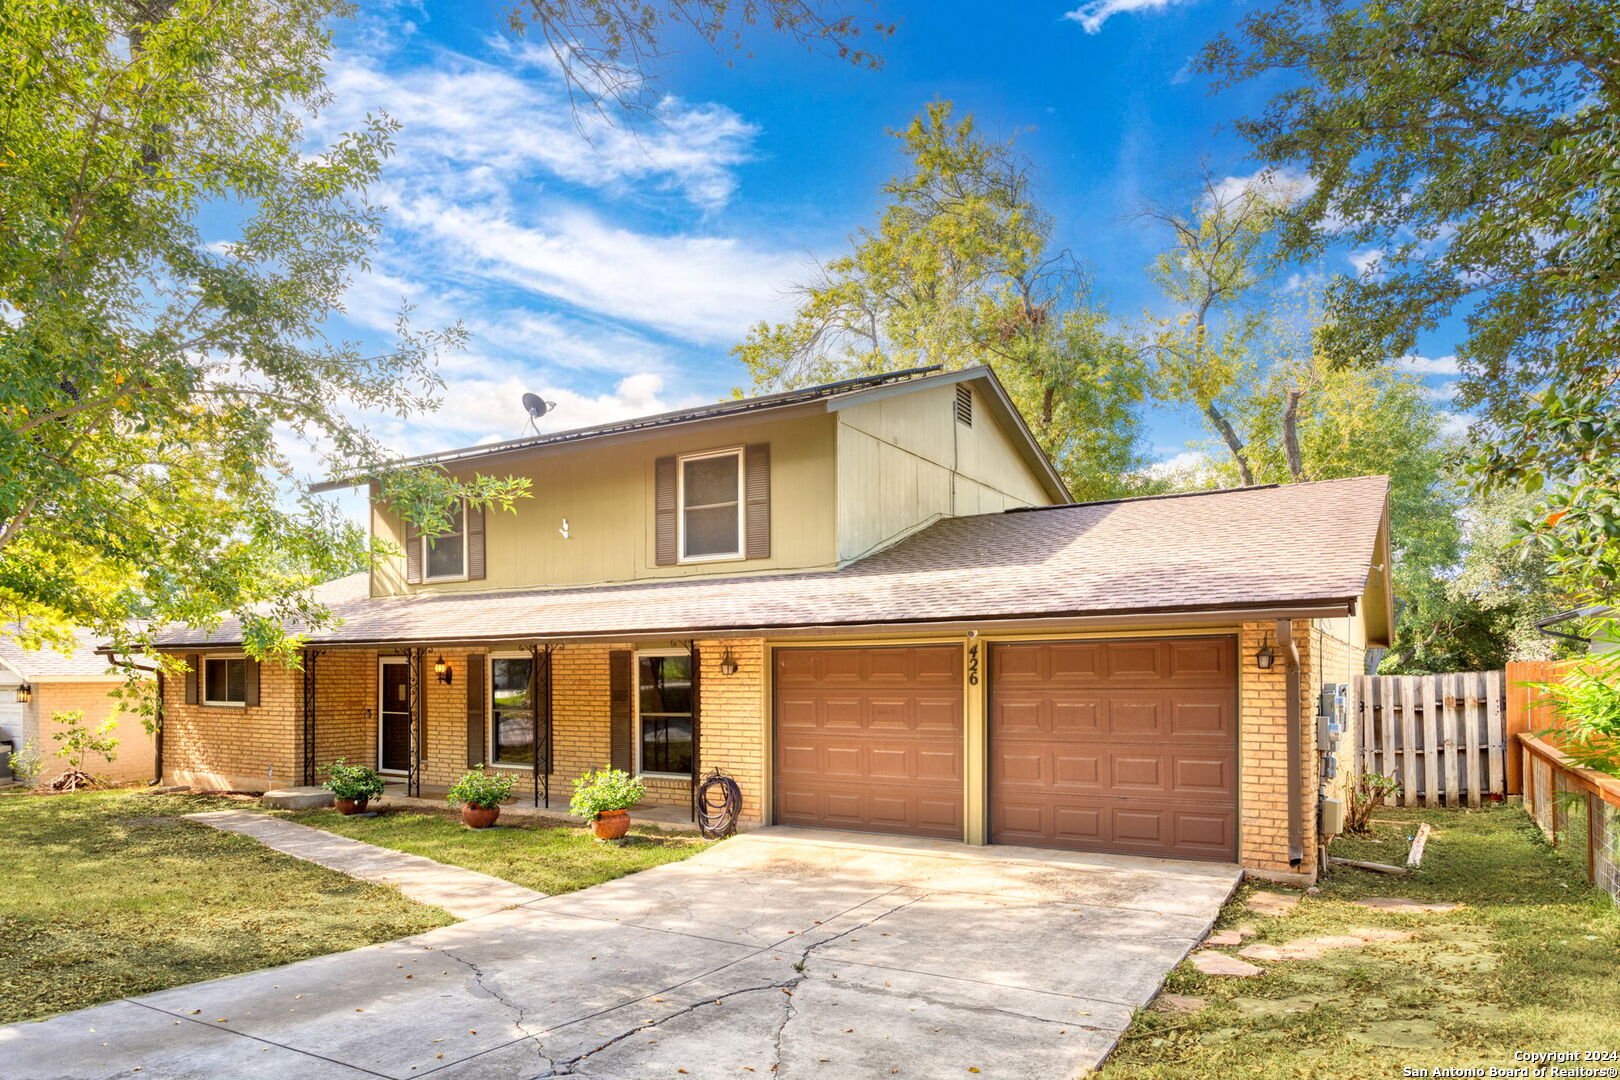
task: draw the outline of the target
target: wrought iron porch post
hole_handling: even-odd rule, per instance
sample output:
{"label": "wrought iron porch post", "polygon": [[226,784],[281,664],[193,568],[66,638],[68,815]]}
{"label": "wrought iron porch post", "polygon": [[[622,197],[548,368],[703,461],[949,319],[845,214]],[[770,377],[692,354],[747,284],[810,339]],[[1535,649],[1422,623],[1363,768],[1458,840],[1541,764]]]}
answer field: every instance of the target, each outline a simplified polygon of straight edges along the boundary
{"label": "wrought iron porch post", "polygon": [[555,650],[561,646],[546,645],[544,656],[546,682],[543,702],[545,743],[544,748],[545,772],[543,779],[543,792],[544,806],[549,810],[550,802],[550,777],[554,769],[553,748],[553,724],[554,720],[553,701],[553,670],[552,657]]}
{"label": "wrought iron porch post", "polygon": [[700,656],[696,638],[688,641],[691,705],[691,759],[689,785],[689,799],[692,822],[697,820],[697,796],[700,773],[700,689],[701,685],[700,668]]}
{"label": "wrought iron porch post", "polygon": [[408,691],[410,701],[409,748],[409,767],[407,773],[407,796],[420,798],[420,755],[419,742],[422,723],[423,694],[422,685],[422,664],[424,650],[420,648],[411,648],[407,655]]}
{"label": "wrought iron porch post", "polygon": [[316,711],[317,689],[316,666],[319,650],[304,648],[302,653],[303,701],[303,776],[302,783],[306,786],[313,786],[316,782]]}
{"label": "wrought iron porch post", "polygon": [[531,781],[532,805],[537,808],[540,804],[540,730],[541,724],[539,694],[539,683],[541,647],[537,645],[530,645],[531,667],[528,698],[531,716]]}

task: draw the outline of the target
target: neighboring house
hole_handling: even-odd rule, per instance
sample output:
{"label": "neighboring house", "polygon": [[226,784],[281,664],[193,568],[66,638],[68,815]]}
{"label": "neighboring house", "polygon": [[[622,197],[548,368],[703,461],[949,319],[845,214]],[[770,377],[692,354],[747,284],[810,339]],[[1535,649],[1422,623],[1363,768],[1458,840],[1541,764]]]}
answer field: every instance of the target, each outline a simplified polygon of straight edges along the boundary
{"label": "neighboring house", "polygon": [[1363,649],[1389,639],[1387,480],[1378,477],[1075,505],[993,374],[975,370],[876,377],[426,456],[413,466],[531,477],[534,491],[513,513],[465,511],[451,535],[424,539],[374,503],[371,529],[406,554],[318,590],[343,621],[309,635],[302,672],[243,658],[237,624],[167,635],[160,647],[187,657],[194,672],[164,691],[163,774],[173,782],[242,789],[318,779],[318,767],[338,757],[374,763],[415,791],[440,791],[470,765],[484,762],[522,777],[522,797],[561,806],[581,771],[610,765],[643,775],[653,802],[686,807],[700,778],[718,767],[741,784],[744,825],[779,823],[1046,847],[1227,860],[1270,874],[1314,876],[1320,767],[1313,728],[1318,688],[1361,672]]}
{"label": "neighboring house", "polygon": [[81,711],[87,726],[96,727],[115,715],[118,721],[114,734],[120,741],[113,760],[107,763],[92,754],[85,771],[120,782],[152,781],[155,775],[154,738],[138,715],[124,712],[112,694],[124,685],[124,675],[112,670],[107,657],[96,652],[99,640],[87,632],[78,632],[71,654],[48,648],[37,650],[23,649],[11,638],[0,632],[0,741],[12,741],[15,755],[24,754],[30,744],[42,764],[42,777],[49,778],[67,766],[51,755],[62,745],[51,737],[64,728],[51,717],[60,712]]}

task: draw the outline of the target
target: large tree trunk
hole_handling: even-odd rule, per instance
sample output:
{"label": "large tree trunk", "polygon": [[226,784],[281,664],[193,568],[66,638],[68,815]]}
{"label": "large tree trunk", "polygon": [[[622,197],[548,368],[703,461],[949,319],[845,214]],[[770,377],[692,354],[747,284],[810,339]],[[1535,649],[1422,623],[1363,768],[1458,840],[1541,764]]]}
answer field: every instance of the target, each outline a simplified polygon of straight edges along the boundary
{"label": "large tree trunk", "polygon": [[1304,482],[1307,478],[1303,465],[1297,430],[1297,420],[1298,404],[1303,391],[1293,388],[1288,391],[1286,403],[1281,420],[1283,442],[1289,469],[1294,482]]}
{"label": "large tree trunk", "polygon": [[1239,469],[1243,486],[1249,486],[1255,483],[1253,472],[1246,455],[1244,445],[1229,422],[1214,403],[1210,402],[1203,407],[1205,415],[1221,436]]}

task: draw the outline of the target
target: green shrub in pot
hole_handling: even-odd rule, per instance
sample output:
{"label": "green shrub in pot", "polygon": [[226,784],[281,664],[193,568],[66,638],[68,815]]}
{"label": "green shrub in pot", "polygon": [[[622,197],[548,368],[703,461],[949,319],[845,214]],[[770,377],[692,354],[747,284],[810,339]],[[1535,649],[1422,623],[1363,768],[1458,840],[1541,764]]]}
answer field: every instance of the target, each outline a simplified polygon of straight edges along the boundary
{"label": "green shrub in pot", "polygon": [[488,772],[482,764],[465,773],[449,790],[446,797],[450,803],[482,809],[494,808],[511,797],[515,782],[512,777],[498,772]]}
{"label": "green shrub in pot", "polygon": [[322,786],[332,792],[336,799],[364,802],[382,796],[384,788],[384,780],[374,769],[361,765],[350,765],[341,757],[325,768],[327,779]]}
{"label": "green shrub in pot", "polygon": [[594,772],[588,771],[575,781],[570,812],[589,821],[595,820],[600,814],[629,809],[645,798],[645,787],[640,777],[633,777],[621,770],[607,769]]}

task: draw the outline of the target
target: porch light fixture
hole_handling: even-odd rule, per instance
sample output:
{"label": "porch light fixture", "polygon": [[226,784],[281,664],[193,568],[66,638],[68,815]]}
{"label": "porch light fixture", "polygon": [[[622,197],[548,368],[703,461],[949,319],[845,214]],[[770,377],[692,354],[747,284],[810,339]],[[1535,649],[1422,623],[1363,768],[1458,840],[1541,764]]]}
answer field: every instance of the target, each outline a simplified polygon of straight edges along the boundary
{"label": "porch light fixture", "polygon": [[32,687],[28,684],[24,683],[19,685],[15,691],[15,702],[21,704],[26,704],[31,702],[32,694]]}
{"label": "porch light fixture", "polygon": [[1257,667],[1261,670],[1269,670],[1274,666],[1275,660],[1275,654],[1268,644],[1261,647],[1256,654],[1255,659]]}
{"label": "porch light fixture", "polygon": [[433,670],[439,682],[446,684],[451,684],[453,679],[451,668],[442,654],[435,661]]}
{"label": "porch light fixture", "polygon": [[731,650],[727,647],[718,668],[722,674],[728,676],[736,674],[739,669],[739,667],[732,655]]}

